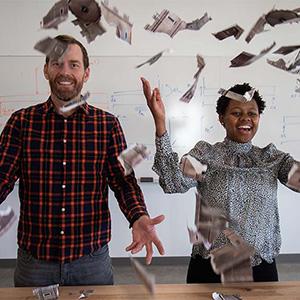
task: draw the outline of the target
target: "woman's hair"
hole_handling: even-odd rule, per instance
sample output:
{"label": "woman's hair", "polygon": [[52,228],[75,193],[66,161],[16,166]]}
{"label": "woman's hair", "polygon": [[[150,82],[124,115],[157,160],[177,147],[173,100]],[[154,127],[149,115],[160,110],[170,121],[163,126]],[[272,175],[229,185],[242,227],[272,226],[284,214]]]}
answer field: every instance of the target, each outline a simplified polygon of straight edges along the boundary
{"label": "woman's hair", "polygon": [[[222,95],[217,101],[216,112],[220,115],[224,115],[231,99],[227,97]],[[244,84],[237,84],[230,88],[229,90],[238,94],[243,95],[248,91],[249,91],[253,88],[247,83],[242,83]],[[264,110],[266,105],[265,106],[265,101],[262,100],[262,98],[257,90],[255,90],[253,97],[257,104],[259,112],[259,114],[263,113]]]}

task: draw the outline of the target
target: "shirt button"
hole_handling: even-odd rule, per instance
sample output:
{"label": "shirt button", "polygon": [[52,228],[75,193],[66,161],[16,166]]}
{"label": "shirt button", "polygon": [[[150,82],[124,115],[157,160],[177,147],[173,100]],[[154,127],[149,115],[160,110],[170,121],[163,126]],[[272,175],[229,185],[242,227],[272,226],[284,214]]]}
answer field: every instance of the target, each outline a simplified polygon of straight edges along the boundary
{"label": "shirt button", "polygon": [[65,212],[65,208],[64,207],[60,209],[62,210],[60,211]]}
{"label": "shirt button", "polygon": [[63,139],[63,143],[66,143],[68,141],[65,139]]}
{"label": "shirt button", "polygon": [[62,188],[65,189],[66,185],[65,186],[63,183]]}
{"label": "shirt button", "polygon": [[64,235],[64,231],[62,229],[60,233],[62,235]]}
{"label": "shirt button", "polygon": [[66,162],[64,160],[63,165],[66,165]]}

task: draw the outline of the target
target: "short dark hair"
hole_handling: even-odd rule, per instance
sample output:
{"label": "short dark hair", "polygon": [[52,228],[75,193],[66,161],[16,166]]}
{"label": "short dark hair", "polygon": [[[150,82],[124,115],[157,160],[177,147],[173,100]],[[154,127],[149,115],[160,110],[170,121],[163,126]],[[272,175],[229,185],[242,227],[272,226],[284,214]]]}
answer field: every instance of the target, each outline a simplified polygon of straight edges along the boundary
{"label": "short dark hair", "polygon": [[[224,115],[231,99],[227,97],[222,95],[217,101],[216,112],[220,115]],[[253,88],[248,84],[250,83],[244,83],[242,84],[237,84],[230,88],[229,91],[230,91],[243,95],[248,91],[249,91]],[[259,114],[263,113],[263,112],[265,108],[265,102],[257,90],[255,90],[253,97],[257,104],[259,112]]]}
{"label": "short dark hair", "polygon": [[[67,35],[59,35],[54,38],[55,39],[62,42],[67,44],[68,45],[74,44],[78,45],[81,49],[83,55],[83,59],[84,69],[87,69],[89,66],[89,59],[87,51],[83,44],[71,36]],[[50,56],[46,56],[46,64],[48,64],[50,58],[48,57]]]}

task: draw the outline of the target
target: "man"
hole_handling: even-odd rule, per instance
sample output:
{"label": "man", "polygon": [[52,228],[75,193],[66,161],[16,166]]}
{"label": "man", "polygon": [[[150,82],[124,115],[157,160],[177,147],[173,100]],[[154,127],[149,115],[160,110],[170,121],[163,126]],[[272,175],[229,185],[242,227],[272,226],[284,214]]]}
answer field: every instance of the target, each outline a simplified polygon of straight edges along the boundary
{"label": "man", "polygon": [[133,174],[126,176],[117,158],[121,151],[127,148],[123,133],[117,118],[110,114],[87,104],[64,113],[59,109],[71,100],[80,100],[83,85],[88,79],[90,74],[88,54],[81,43],[69,36],[57,36],[56,40],[67,44],[68,48],[63,57],[58,60],[47,56],[44,68],[44,76],[49,82],[51,94],[46,102],[14,112],[2,132],[0,140],[0,203],[4,201],[13,188],[15,182],[19,177],[20,216],[18,230],[18,253],[15,280],[15,286],[44,286],[57,283],[64,285],[80,285],[113,284],[112,268],[107,245],[111,237],[110,213],[108,207],[108,185],[114,192],[120,207],[132,227],[132,243],[125,249],[133,253],[139,252],[145,245],[147,251],[146,262],[150,264],[153,252],[152,243],[156,245],[161,255],[165,251],[155,232],[154,225],[163,221],[164,215],[151,219],[148,215],[141,191]]}

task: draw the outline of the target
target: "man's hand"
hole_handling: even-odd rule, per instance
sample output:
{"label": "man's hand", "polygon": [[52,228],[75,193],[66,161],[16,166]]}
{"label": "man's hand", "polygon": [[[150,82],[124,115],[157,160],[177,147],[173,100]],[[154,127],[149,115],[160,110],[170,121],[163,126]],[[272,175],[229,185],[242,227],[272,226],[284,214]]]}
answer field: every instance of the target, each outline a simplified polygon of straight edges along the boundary
{"label": "man's hand", "polygon": [[165,219],[164,215],[160,215],[152,219],[146,215],[142,215],[139,219],[135,221],[132,227],[132,242],[126,249],[126,251],[131,251],[132,255],[142,250],[145,245],[146,249],[146,264],[150,264],[152,259],[153,253],[153,249],[152,242],[156,246],[160,254],[162,255],[164,254],[164,250],[163,246],[156,233],[155,229],[155,225],[160,223]]}

